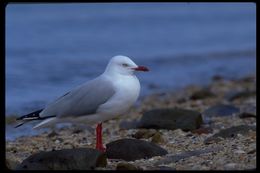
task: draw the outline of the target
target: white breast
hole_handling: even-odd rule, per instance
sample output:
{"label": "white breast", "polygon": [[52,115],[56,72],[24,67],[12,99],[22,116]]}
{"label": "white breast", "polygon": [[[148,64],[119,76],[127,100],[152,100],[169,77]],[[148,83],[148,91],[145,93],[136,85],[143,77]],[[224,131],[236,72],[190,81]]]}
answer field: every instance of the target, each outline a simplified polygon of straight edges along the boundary
{"label": "white breast", "polygon": [[97,111],[99,113],[104,115],[109,119],[113,118],[126,112],[136,101],[139,95],[140,91],[140,85],[139,81],[135,75],[130,75],[132,76],[120,76],[114,83],[115,89],[116,87],[116,92],[114,96],[107,102],[105,104],[101,105]]}

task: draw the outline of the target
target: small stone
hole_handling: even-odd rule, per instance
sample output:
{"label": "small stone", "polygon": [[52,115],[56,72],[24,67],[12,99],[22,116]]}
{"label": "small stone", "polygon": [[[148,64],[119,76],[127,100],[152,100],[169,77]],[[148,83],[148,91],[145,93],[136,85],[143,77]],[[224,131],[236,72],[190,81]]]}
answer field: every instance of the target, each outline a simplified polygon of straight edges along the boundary
{"label": "small stone", "polygon": [[51,137],[50,138],[58,135],[59,134],[54,131],[53,131],[47,135],[47,137]]}
{"label": "small stone", "polygon": [[61,141],[57,139],[56,141],[55,139],[55,144],[59,144]]}
{"label": "small stone", "polygon": [[256,153],[256,149],[254,149],[250,151],[246,154],[252,154]]}
{"label": "small stone", "polygon": [[83,129],[79,128],[74,128],[72,132],[74,134],[78,134],[83,132]]}
{"label": "small stone", "polygon": [[157,143],[164,143],[164,139],[161,133],[160,132],[156,132],[152,137],[152,138],[151,142],[159,144]]}
{"label": "small stone", "polygon": [[194,92],[190,97],[191,100],[205,99],[206,98],[213,97],[216,95],[214,94],[210,91],[207,89],[201,89],[201,90]]}
{"label": "small stone", "polygon": [[147,139],[153,136],[156,132],[156,130],[152,129],[141,129],[139,130],[134,134],[131,136],[137,139],[139,139],[143,138]]}
{"label": "small stone", "polygon": [[234,163],[229,163],[225,165],[224,164],[224,169],[227,170],[233,170],[237,168],[238,168],[238,164]]}
{"label": "small stone", "polygon": [[208,134],[213,132],[213,129],[209,127],[202,127],[191,131],[192,133],[199,134],[199,135],[202,134]]}
{"label": "small stone", "polygon": [[246,152],[242,150],[235,150],[234,153],[239,154],[245,154]]}
{"label": "small stone", "polygon": [[135,166],[134,165],[129,163],[121,162],[122,163],[118,163],[116,167],[116,170],[141,170],[139,169]]}

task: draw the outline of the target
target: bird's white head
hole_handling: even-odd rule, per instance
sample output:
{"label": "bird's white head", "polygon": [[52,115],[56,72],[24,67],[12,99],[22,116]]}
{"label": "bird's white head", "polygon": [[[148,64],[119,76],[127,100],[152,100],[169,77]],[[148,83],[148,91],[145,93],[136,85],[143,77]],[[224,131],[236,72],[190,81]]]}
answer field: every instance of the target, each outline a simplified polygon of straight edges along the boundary
{"label": "bird's white head", "polygon": [[112,57],[108,64],[106,68],[105,73],[115,73],[125,75],[131,75],[136,71],[149,71],[147,67],[141,66],[136,65],[131,59],[125,56],[119,55],[117,56]]}

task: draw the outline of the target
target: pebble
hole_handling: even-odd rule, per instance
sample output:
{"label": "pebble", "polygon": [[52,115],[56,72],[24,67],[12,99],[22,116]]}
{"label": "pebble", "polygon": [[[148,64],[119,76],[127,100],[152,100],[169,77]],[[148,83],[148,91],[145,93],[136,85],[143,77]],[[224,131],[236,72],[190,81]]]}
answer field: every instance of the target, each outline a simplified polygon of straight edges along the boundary
{"label": "pebble", "polygon": [[123,162],[119,163],[118,163],[116,167],[116,170],[140,170],[142,169],[138,168],[132,164]]}
{"label": "pebble", "polygon": [[158,132],[156,132],[152,137],[152,138],[151,142],[159,144],[160,143],[164,143],[165,141],[162,135],[162,133]]}
{"label": "pebble", "polygon": [[246,152],[242,150],[235,150],[234,153],[239,154],[245,154]]}
{"label": "pebble", "polygon": [[238,164],[234,163],[227,163],[229,164],[225,164],[224,167],[225,170],[233,170],[238,168]]}

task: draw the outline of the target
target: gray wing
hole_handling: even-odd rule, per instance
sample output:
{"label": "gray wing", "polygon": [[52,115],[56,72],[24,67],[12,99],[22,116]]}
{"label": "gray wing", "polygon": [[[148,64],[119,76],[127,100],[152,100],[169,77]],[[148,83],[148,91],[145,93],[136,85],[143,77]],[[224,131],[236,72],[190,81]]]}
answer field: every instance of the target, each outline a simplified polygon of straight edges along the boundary
{"label": "gray wing", "polygon": [[47,106],[41,113],[42,117],[46,116],[55,115],[58,117],[81,116],[83,115],[94,114],[101,104],[105,103],[108,100],[115,94],[115,90],[111,82],[105,79],[106,78],[100,78],[100,77],[93,80],[89,81],[78,87],[66,94]]}

